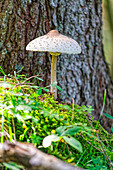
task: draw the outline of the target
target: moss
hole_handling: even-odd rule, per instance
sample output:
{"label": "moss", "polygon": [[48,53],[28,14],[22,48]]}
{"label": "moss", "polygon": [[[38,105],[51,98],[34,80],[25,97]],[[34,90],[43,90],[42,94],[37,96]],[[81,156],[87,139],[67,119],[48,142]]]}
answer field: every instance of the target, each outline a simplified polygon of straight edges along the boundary
{"label": "moss", "polygon": [[[111,152],[113,148],[112,145],[113,135],[109,135],[109,133],[105,131],[103,127],[99,123],[98,129],[96,129],[97,121],[95,121],[91,115],[92,110],[91,106],[88,107],[84,106],[80,106],[76,104],[74,106],[74,110],[72,105],[67,105],[66,103],[62,102],[55,101],[53,97],[50,93],[38,95],[40,94],[30,86],[23,86],[19,85],[12,88],[12,86],[8,88],[0,86],[0,117],[4,112],[4,117],[7,123],[7,115],[9,115],[10,121],[12,125],[12,133],[15,133],[16,137],[18,141],[25,141],[29,142],[34,143],[37,148],[42,144],[43,139],[47,136],[51,134],[58,134],[56,129],[61,126],[65,126],[69,127],[74,125],[80,128],[78,132],[72,135],[76,139],[80,142],[83,148],[83,153],[81,153],[76,149],[69,145],[61,137],[59,141],[52,143],[52,147],[46,148],[42,148],[41,150],[47,153],[54,155],[63,160],[72,164],[76,164],[82,167],[87,168],[88,162],[95,158],[99,157],[100,161],[101,159],[104,165],[109,167],[100,143],[103,143],[106,152],[111,160],[113,160],[113,153]],[[7,126],[10,124],[6,125],[3,128],[8,130]],[[101,141],[97,140],[97,133]],[[12,123],[12,119],[14,119],[14,126]],[[74,112],[74,119],[72,117]],[[5,137],[4,140],[8,140]]]}

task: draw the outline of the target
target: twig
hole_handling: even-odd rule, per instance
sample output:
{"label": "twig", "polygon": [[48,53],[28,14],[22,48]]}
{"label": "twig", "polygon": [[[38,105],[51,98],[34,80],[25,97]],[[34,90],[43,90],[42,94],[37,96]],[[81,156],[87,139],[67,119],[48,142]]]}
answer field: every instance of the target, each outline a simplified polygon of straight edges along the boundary
{"label": "twig", "polygon": [[[25,84],[25,82],[33,78],[38,77],[39,77],[39,75],[36,75],[32,76],[28,78],[21,83],[16,84],[15,87],[19,85],[21,85]],[[30,83],[29,82],[29,84],[30,84]]]}
{"label": "twig", "polygon": [[[93,149],[94,148],[100,152],[102,151],[100,150],[93,145]],[[85,139],[85,137],[84,136],[80,134],[81,137]],[[88,144],[92,145],[88,140],[87,143],[90,143]]]}
{"label": "twig", "polygon": [[22,84],[23,84],[27,81],[33,78],[38,77],[39,77],[39,75],[36,75],[32,76],[23,81]]}
{"label": "twig", "polygon": [[13,88],[15,88],[17,86],[24,85],[22,86],[27,85],[33,85],[35,83],[24,83],[23,85],[23,82],[21,83],[16,84]]}
{"label": "twig", "polygon": [[14,133],[14,139],[16,142],[16,136],[15,133],[16,134],[14,121],[13,116],[12,118],[12,124]]}

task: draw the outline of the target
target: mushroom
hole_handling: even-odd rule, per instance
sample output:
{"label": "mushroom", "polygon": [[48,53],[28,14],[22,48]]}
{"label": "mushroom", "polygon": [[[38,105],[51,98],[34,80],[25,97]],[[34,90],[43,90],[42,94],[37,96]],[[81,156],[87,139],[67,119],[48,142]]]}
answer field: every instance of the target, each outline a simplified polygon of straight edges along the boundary
{"label": "mushroom", "polygon": [[26,50],[33,51],[48,52],[52,55],[51,70],[51,90],[50,90],[53,94],[54,92],[54,97],[56,100],[57,96],[57,89],[55,85],[56,82],[57,84],[56,75],[56,70],[57,56],[61,54],[61,53],[72,54],[77,54],[81,53],[81,48],[77,42],[71,38],[68,37],[61,34],[56,30],[52,30],[45,35],[37,38],[33,40],[27,45]]}

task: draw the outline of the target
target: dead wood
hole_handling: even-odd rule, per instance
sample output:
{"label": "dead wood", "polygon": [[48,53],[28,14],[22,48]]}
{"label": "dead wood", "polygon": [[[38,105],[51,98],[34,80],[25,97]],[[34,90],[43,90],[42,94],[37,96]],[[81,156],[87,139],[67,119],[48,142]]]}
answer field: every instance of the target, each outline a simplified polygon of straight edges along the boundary
{"label": "dead wood", "polygon": [[7,162],[15,162],[20,165],[22,165],[28,170],[82,170],[82,168],[72,166],[62,161],[54,156],[46,154],[39,150],[35,148],[33,144],[27,143],[22,143],[18,142],[12,143],[8,141],[1,144],[0,145],[0,163]]}

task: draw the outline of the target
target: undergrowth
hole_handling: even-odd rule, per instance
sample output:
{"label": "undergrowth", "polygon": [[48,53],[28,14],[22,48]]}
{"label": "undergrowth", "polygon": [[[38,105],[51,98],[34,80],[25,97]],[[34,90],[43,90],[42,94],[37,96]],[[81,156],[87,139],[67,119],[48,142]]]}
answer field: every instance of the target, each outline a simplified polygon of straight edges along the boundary
{"label": "undergrowth", "polygon": [[[108,133],[99,123],[100,122],[95,121],[91,114],[93,110],[91,106],[80,106],[76,104],[68,104],[61,102],[55,101],[53,96],[49,92],[49,87],[43,87],[37,86],[33,84],[24,76],[19,76],[15,74],[14,77],[10,75],[10,78],[6,76],[0,78],[0,137],[0,142],[2,143],[7,140],[14,141],[14,140],[23,142],[28,141],[26,142],[32,143],[39,149],[45,152],[55,156],[72,165],[94,170],[105,169],[112,169],[113,153],[113,148],[112,144],[113,140],[113,135]],[[12,165],[6,164],[4,163],[5,167],[12,167]],[[18,169],[20,169],[19,166],[13,165]],[[35,78],[39,78],[37,75]],[[45,91],[44,93],[41,91]]]}

